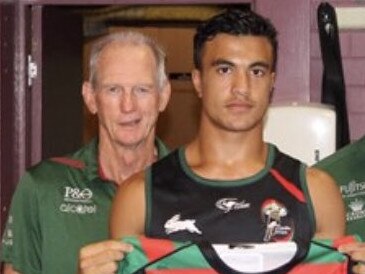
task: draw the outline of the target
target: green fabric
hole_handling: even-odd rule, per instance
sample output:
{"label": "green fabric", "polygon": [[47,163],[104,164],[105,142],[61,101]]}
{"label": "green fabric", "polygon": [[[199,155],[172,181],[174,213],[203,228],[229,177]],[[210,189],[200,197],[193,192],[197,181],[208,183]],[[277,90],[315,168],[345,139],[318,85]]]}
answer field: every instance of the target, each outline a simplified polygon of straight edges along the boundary
{"label": "green fabric", "polygon": [[[189,241],[183,242],[173,241],[165,239],[157,239],[145,237],[132,236],[125,237],[121,240],[134,246],[133,251],[127,254],[125,258],[119,262],[119,266],[117,274],[132,274],[141,269],[150,270],[156,269],[165,270],[184,270],[188,273],[199,273],[198,270],[205,269],[213,269],[207,261],[197,245]],[[327,239],[314,239],[310,246],[309,252],[304,260],[292,269],[289,273],[311,273],[305,270],[314,270],[316,266],[325,265],[332,271],[329,273],[341,273],[347,267],[347,257],[343,254],[334,249],[334,241]],[[348,243],[362,240],[356,235],[353,236],[349,235],[335,240],[337,242]],[[153,253],[155,257],[151,261],[147,258]],[[317,268],[319,270],[324,268]]]}
{"label": "green fabric", "polygon": [[359,140],[344,147],[335,153],[324,159],[315,165],[315,167],[322,169],[329,173],[336,181],[340,188],[342,196],[346,206],[346,222],[347,234],[358,234],[361,238],[365,239],[365,136]]}
{"label": "green fabric", "polygon": [[[161,239],[143,238],[148,241],[156,241],[155,248],[164,254],[166,254],[166,257],[162,257],[156,258],[156,261],[147,267],[148,270],[157,269],[180,269],[178,270],[187,269],[207,269],[211,268],[201,252],[198,246],[189,242],[182,242],[172,241]],[[133,236],[124,238],[121,240],[130,244],[134,247],[132,252],[128,253],[126,257],[119,263],[118,274],[129,274],[133,273],[150,262],[147,257],[144,249],[139,237],[134,237]],[[164,250],[163,242],[169,242],[173,245],[173,249],[177,253],[170,253],[170,250]]]}
{"label": "green fabric", "polygon": [[[329,248],[323,247],[325,246],[332,247],[333,245],[333,241],[328,239],[317,239],[319,240],[314,239],[311,245],[308,253],[307,256],[303,262],[304,263],[316,263],[321,264],[321,263],[325,264],[333,262],[345,262],[348,258],[343,254],[339,252],[335,252],[328,249]],[[317,244],[315,243],[319,243],[323,245],[325,245],[323,246]]]}
{"label": "green fabric", "polygon": [[[2,261],[12,264],[14,269],[24,274],[69,274],[76,273],[78,253],[81,246],[108,238],[108,220],[111,203],[116,190],[116,185],[99,177],[97,150],[97,140],[93,141],[70,156],[66,156],[75,162],[66,164],[54,159],[47,160],[29,169],[21,179],[13,198],[8,219],[2,241]],[[158,140],[159,156],[165,156],[166,147]]]}

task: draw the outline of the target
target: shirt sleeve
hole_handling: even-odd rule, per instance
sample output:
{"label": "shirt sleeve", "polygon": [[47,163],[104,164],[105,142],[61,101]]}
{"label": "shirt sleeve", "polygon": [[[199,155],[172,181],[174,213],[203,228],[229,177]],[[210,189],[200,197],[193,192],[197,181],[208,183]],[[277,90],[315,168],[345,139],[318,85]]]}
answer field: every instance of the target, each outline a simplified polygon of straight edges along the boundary
{"label": "shirt sleeve", "polygon": [[26,173],[20,181],[13,196],[8,218],[2,240],[2,249],[1,260],[6,263],[11,264],[15,270],[23,274],[25,273],[36,274],[41,273],[41,249],[42,241],[39,218],[39,209],[37,195],[37,186],[33,177],[30,173]]}

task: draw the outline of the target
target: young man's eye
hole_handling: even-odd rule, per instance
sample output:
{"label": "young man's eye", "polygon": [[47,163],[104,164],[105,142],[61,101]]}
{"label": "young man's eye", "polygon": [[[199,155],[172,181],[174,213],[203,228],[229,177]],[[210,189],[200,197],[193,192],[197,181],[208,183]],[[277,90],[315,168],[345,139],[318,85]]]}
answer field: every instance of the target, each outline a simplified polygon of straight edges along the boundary
{"label": "young man's eye", "polygon": [[223,67],[218,67],[217,71],[218,71],[219,74],[226,74],[231,72],[231,68],[227,66],[221,66]]}
{"label": "young man's eye", "polygon": [[263,69],[262,69],[256,68],[258,69],[254,69],[253,68],[252,73],[255,77],[263,77],[266,73],[267,72]]}

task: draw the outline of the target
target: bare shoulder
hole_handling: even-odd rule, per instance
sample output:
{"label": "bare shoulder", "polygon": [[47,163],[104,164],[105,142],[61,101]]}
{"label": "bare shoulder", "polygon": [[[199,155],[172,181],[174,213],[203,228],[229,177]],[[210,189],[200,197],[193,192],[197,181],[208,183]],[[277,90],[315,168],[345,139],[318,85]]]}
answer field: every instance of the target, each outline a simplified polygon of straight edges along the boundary
{"label": "bare shoulder", "polygon": [[318,188],[322,187],[326,188],[327,187],[331,187],[338,188],[334,179],[326,172],[320,169],[312,167],[310,167],[306,169],[307,181],[309,185],[309,187],[318,187]]}
{"label": "bare shoulder", "polygon": [[145,206],[145,173],[143,171],[137,173],[129,178],[120,185],[114,198],[111,211],[110,222],[110,233],[111,237],[116,239],[128,235],[136,235],[143,234],[144,230]]}
{"label": "bare shoulder", "polygon": [[127,196],[126,193],[131,194],[136,193],[136,194],[143,190],[144,190],[145,176],[145,171],[140,171],[130,177],[123,182],[122,182],[118,188],[116,196],[117,195],[123,195]]}
{"label": "bare shoulder", "polygon": [[333,178],[327,173],[316,168],[310,167],[312,168],[307,168],[306,174],[309,193],[314,207],[316,223],[316,237],[325,238],[334,238],[342,236],[345,232],[345,212],[342,197],[338,186]]}

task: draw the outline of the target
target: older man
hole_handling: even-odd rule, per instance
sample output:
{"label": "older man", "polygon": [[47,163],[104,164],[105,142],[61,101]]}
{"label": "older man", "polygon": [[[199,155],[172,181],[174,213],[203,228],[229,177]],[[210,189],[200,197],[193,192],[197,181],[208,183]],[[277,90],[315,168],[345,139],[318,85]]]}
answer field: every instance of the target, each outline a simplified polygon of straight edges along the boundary
{"label": "older man", "polygon": [[85,245],[100,241],[87,247],[85,256],[102,268],[113,268],[113,262],[104,263],[93,259],[100,250],[108,250],[107,254],[120,259],[130,246],[122,243],[104,240],[108,239],[108,221],[110,205],[118,184],[136,172],[141,170],[163,156],[167,154],[167,149],[155,136],[156,123],[159,113],[165,109],[170,97],[170,85],[165,72],[165,54],[158,44],[150,38],[137,32],[123,32],[105,36],[93,46],[90,58],[90,79],[83,84],[82,92],[85,103],[90,111],[98,116],[99,124],[99,136],[89,144],[72,154],[46,160],[28,170],[21,180],[13,198],[9,218],[3,239],[2,259],[5,263],[5,274],[21,273],[25,274],[76,273],[79,248]]}

